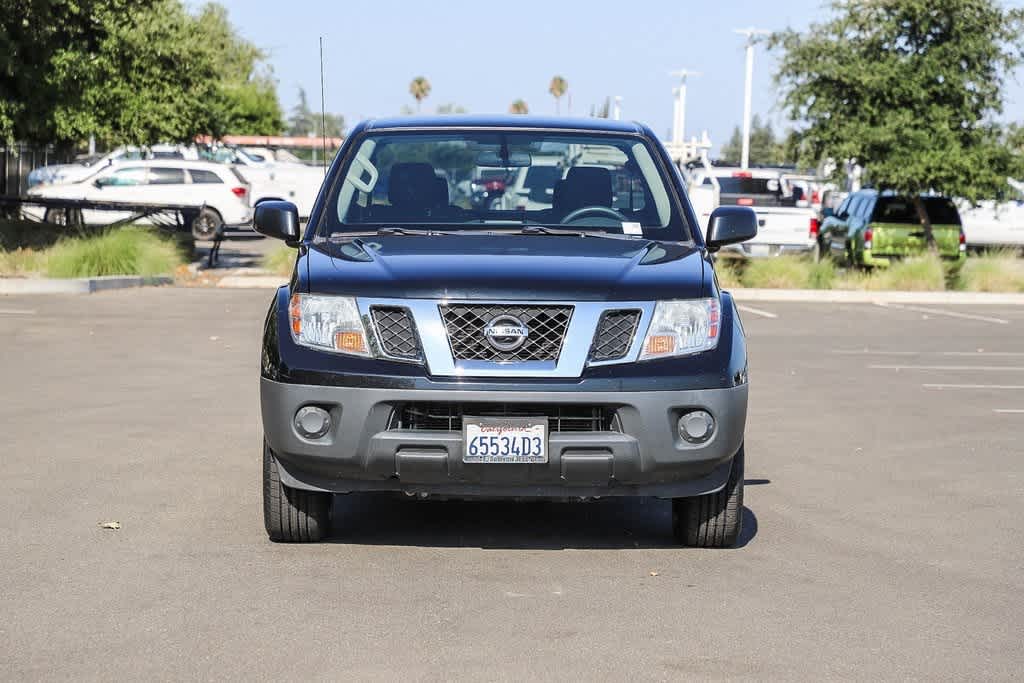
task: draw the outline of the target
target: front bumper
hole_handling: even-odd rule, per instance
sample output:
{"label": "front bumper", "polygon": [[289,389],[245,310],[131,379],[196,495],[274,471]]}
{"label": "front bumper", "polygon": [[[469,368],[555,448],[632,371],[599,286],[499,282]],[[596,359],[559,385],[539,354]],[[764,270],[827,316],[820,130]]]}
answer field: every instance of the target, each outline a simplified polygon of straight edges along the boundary
{"label": "front bumper", "polygon": [[[747,408],[747,385],[716,389],[627,392],[555,391],[456,391],[291,384],[261,378],[261,403],[265,436],[280,465],[283,484],[293,488],[341,493],[357,491],[390,491],[457,496],[538,497],[648,496],[675,497],[698,495],[722,489],[728,479],[731,460],[742,444]],[[404,402],[451,402],[596,404],[615,407],[619,431],[549,433],[549,462],[543,465],[462,463],[462,434],[457,431],[390,429],[392,412]],[[712,413],[717,424],[711,440],[699,445],[688,444],[677,435],[676,423],[681,413],[698,407]],[[333,417],[330,432],[315,441],[303,438],[293,428],[293,415],[306,404],[327,408]]]}

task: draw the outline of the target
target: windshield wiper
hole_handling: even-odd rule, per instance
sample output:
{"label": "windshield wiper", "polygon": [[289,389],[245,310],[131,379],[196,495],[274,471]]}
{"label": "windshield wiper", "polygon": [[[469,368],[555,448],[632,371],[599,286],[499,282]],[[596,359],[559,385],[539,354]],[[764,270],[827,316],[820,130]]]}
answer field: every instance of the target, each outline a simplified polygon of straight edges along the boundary
{"label": "windshield wiper", "polygon": [[380,236],[395,235],[433,236],[444,235],[449,233],[445,231],[429,230],[431,229],[424,230],[410,229],[396,226],[380,227],[375,233]]}
{"label": "windshield wiper", "polygon": [[650,238],[647,238],[641,235],[630,235],[611,233],[600,231],[591,232],[572,230],[556,229],[541,225],[528,225],[523,227],[514,234],[535,235],[539,234],[546,235],[578,237],[593,237],[610,239],[643,240],[654,241]]}

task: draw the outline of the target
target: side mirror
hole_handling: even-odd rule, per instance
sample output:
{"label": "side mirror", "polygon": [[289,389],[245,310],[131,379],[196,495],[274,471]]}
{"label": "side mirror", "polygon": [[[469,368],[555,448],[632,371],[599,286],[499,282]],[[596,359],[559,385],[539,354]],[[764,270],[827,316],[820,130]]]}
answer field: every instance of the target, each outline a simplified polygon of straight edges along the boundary
{"label": "side mirror", "polygon": [[299,217],[297,207],[291,202],[275,200],[266,200],[258,203],[255,208],[254,221],[254,227],[257,232],[266,236],[283,240],[290,245],[296,245],[299,240]]}
{"label": "side mirror", "polygon": [[835,215],[834,208],[827,207],[822,209],[821,213],[823,219],[829,218]]}
{"label": "side mirror", "polygon": [[716,251],[726,245],[743,242],[753,238],[757,235],[758,220],[755,211],[751,208],[735,206],[720,206],[713,211],[709,219],[706,240],[707,249],[712,252]]}

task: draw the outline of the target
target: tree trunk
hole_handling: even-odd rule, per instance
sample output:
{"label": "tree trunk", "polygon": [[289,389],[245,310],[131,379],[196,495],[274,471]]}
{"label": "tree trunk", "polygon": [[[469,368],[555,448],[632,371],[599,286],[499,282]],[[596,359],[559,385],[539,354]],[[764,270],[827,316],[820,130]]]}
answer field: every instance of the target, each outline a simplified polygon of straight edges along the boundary
{"label": "tree trunk", "polygon": [[938,250],[934,237],[931,220],[926,208],[923,200],[920,194],[914,194],[914,205],[921,225],[923,229],[925,241],[929,252],[937,254]]}

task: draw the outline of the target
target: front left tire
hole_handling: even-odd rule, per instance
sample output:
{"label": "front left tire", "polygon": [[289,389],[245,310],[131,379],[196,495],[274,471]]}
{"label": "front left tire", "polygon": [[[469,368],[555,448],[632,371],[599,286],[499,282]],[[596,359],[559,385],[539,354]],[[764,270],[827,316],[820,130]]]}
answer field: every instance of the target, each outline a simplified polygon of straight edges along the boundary
{"label": "front left tire", "polygon": [[330,514],[333,497],[330,493],[301,490],[288,487],[281,482],[279,467],[273,453],[264,441],[263,454],[263,501],[265,528],[271,541],[291,543],[318,542],[330,534]]}
{"label": "front left tire", "polygon": [[744,448],[742,444],[733,459],[729,480],[721,491],[694,497],[673,499],[672,506],[674,536],[679,543],[692,547],[719,548],[733,547],[738,541],[742,530],[744,474]]}

